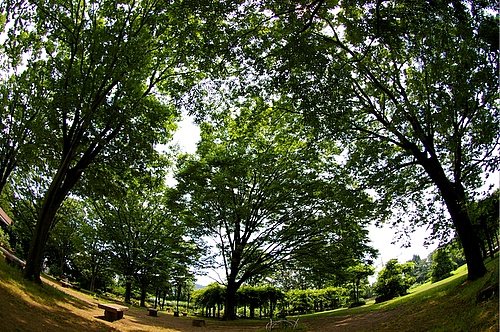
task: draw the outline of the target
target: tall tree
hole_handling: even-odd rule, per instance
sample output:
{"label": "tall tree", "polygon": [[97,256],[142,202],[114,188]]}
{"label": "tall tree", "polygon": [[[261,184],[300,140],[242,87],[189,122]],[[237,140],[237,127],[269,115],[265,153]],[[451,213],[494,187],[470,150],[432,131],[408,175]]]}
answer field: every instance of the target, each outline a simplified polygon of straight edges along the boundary
{"label": "tall tree", "polygon": [[368,276],[373,275],[375,271],[373,267],[365,264],[356,264],[358,265],[351,266],[348,270],[353,282],[354,290],[354,304],[359,306],[360,302],[360,289],[361,283],[365,280],[367,281]]}
{"label": "tall tree", "polygon": [[0,156],[0,192],[1,194],[14,170],[19,166],[29,167],[34,155],[34,142],[37,135],[43,127],[43,118],[39,106],[48,94],[42,65],[39,61],[40,57],[40,37],[29,33],[30,27],[23,24],[23,20],[29,15],[29,6],[22,6],[14,10],[9,6],[10,1],[0,3]]}
{"label": "tall tree", "polygon": [[[27,65],[37,64],[37,80],[32,77],[31,85],[43,84],[47,92],[44,99],[32,105],[43,117],[44,129],[51,134],[50,140],[38,142],[39,154],[52,169],[50,185],[46,189],[38,217],[28,256],[25,277],[38,280],[44,247],[54,220],[54,216],[64,200],[80,181],[85,171],[95,164],[108,164],[114,159],[136,168],[146,167],[147,163],[156,153],[153,146],[168,139],[176,113],[171,103],[181,92],[186,83],[197,75],[188,75],[198,64],[193,57],[204,43],[206,35],[198,33],[205,30],[202,8],[205,4],[174,3],[150,0],[132,2],[100,1],[19,0],[5,2],[11,17],[27,31],[28,39],[36,41],[38,51],[31,54],[33,61],[28,60]],[[13,38],[26,38],[26,33],[14,34]]]}
{"label": "tall tree", "polygon": [[109,245],[104,241],[103,236],[102,225],[97,217],[92,217],[91,213],[91,209],[84,209],[87,213],[83,222],[80,223],[77,229],[78,234],[76,242],[76,254],[73,258],[73,262],[87,284],[90,291],[93,293],[98,285],[98,279],[103,279],[106,272],[111,271],[111,266],[107,266],[111,254],[109,251]]}
{"label": "tall tree", "polygon": [[110,195],[96,200],[94,204],[94,212],[98,216],[102,225],[101,230],[101,237],[109,248],[111,253],[110,262],[118,274],[124,277],[126,285],[125,301],[130,303],[133,280],[137,281],[141,288],[141,305],[144,305],[146,291],[154,276],[181,265],[186,266],[191,258],[196,252],[188,242],[182,239],[187,234],[185,225],[175,222],[166,209],[165,199],[163,195],[162,188],[158,183],[146,183],[135,180],[121,193]]}
{"label": "tall tree", "polygon": [[[187,216],[198,222],[201,234],[212,237],[225,269],[226,289],[224,319],[235,319],[236,293],[240,286],[251,278],[268,272],[273,266],[295,258],[306,252],[317,252],[324,248],[325,242],[332,244],[341,243],[347,230],[362,227],[370,204],[365,193],[341,171],[334,161],[324,157],[314,137],[310,136],[297,118],[261,103],[260,99],[253,99],[248,107],[242,107],[233,113],[229,112],[212,123],[202,124],[202,138],[195,155],[187,155],[180,159],[177,176],[179,194],[186,206]],[[363,244],[353,243],[353,247]],[[355,205],[360,209],[351,209]]]}
{"label": "tall tree", "polygon": [[[253,13],[261,13],[258,21],[252,13],[245,21],[242,46],[232,50],[249,60],[239,62],[268,72],[260,77],[271,83],[266,88],[275,88],[295,103],[293,110],[303,112],[310,124],[331,140],[344,142],[349,165],[357,178],[376,190],[379,198],[408,211],[408,200],[418,203],[417,212],[423,210],[421,203],[424,190],[429,189],[444,203],[464,249],[468,267],[468,278],[473,279],[483,276],[486,270],[482,260],[477,236],[472,226],[467,207],[473,193],[481,184],[481,176],[498,170],[499,117],[498,98],[498,22],[494,15],[496,3],[492,1],[475,2],[459,1],[299,1],[271,1],[251,2]],[[435,225],[439,222],[435,218],[429,222]]]}

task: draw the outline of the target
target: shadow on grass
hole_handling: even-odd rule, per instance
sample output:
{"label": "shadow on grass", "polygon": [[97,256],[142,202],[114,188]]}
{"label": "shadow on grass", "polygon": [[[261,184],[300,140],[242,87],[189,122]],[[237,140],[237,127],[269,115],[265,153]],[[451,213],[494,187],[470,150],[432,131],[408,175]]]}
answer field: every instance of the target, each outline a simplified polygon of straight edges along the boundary
{"label": "shadow on grass", "polygon": [[42,286],[23,279],[20,271],[9,266],[5,263],[4,259],[0,258],[0,279],[3,281],[0,284],[0,311],[1,331],[7,331],[60,332],[77,331],[117,331],[115,329],[99,322],[91,320],[74,313],[70,310],[60,305],[60,303],[69,303],[73,306],[84,309],[88,309],[89,305],[71,297],[47,285]]}

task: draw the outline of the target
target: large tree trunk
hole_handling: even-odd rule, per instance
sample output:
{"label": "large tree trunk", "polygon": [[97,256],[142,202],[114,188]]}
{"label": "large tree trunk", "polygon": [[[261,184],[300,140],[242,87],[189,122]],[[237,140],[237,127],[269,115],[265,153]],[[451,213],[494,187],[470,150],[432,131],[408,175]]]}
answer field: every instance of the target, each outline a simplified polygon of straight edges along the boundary
{"label": "large tree trunk", "polygon": [[[24,274],[24,278],[33,280],[41,284],[40,276],[44,253],[45,246],[49,237],[50,231],[53,225],[56,214],[65,199],[71,190],[81,177],[84,168],[78,167],[70,169],[70,160],[71,152],[67,152],[60,165],[56,174],[53,179],[49,188],[45,195],[41,209],[39,213],[37,223],[31,241]],[[86,162],[87,167],[90,162]]]}
{"label": "large tree trunk", "polygon": [[234,320],[237,318],[236,313],[236,308],[237,304],[236,295],[239,286],[235,281],[235,280],[230,278],[227,285],[226,290],[224,314],[223,319],[226,320]]}
{"label": "large tree trunk", "polygon": [[48,240],[50,231],[56,214],[67,194],[64,189],[58,188],[57,184],[62,183],[55,180],[52,184],[47,193],[39,215],[35,229],[31,241],[25,268],[24,273],[24,277],[41,284],[40,275],[44,254],[45,246]]}
{"label": "large tree trunk", "polygon": [[486,274],[486,269],[481,252],[479,240],[467,212],[464,202],[457,194],[453,188],[446,188],[441,190],[446,205],[452,219],[463,248],[468,268],[468,280],[474,280],[479,278]]}
{"label": "large tree trunk", "polygon": [[487,271],[483,261],[478,237],[474,229],[467,211],[465,193],[461,183],[453,183],[449,181],[438,161],[434,159],[427,159],[422,164],[429,175],[438,188],[452,220],[459,238],[461,242],[466,260],[468,271],[468,280],[474,280],[483,276]]}

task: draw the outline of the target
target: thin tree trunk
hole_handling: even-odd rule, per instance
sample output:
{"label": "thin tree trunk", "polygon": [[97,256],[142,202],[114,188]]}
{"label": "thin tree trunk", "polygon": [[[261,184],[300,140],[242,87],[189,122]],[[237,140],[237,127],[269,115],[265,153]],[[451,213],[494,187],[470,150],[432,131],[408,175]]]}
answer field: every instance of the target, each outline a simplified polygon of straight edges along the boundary
{"label": "thin tree trunk", "polygon": [[140,303],[140,307],[144,307],[146,306],[145,303],[147,287],[147,283],[143,282],[141,284],[141,290]]}
{"label": "thin tree trunk", "polygon": [[90,291],[93,292],[94,292],[95,288],[95,284],[96,278],[95,274],[92,274],[91,278],[90,287]]}
{"label": "thin tree trunk", "polygon": [[131,295],[132,281],[130,280],[130,276],[126,276],[127,280],[126,279],[125,296],[125,303],[131,303]]}
{"label": "thin tree trunk", "polygon": [[164,310],[164,308],[166,300],[167,295],[167,291],[164,291],[163,293],[163,297],[162,302],[161,309]]}

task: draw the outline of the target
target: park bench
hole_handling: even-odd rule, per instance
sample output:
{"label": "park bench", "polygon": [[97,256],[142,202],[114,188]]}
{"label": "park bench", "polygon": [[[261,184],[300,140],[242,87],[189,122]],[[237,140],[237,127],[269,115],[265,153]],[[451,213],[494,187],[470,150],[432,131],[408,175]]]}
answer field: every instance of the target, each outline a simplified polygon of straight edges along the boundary
{"label": "park bench", "polygon": [[63,288],[72,288],[76,290],[80,290],[80,286],[78,284],[74,284],[66,280],[62,279],[59,282]]}
{"label": "park bench", "polygon": [[114,304],[108,304],[98,303],[98,308],[104,309],[104,315],[106,320],[111,321],[119,320],[119,319],[123,318],[123,313],[128,310],[128,307],[123,306]]}
{"label": "park bench", "polygon": [[192,321],[192,325],[198,327],[205,327],[206,325],[206,324],[205,320],[201,319],[195,319]]}
{"label": "park bench", "polygon": [[21,260],[9,251],[8,250],[3,248],[4,247],[0,247],[0,250],[3,254],[5,258],[5,261],[10,265],[18,267],[19,269],[23,269],[24,268],[26,264],[25,262]]}
{"label": "park bench", "polygon": [[148,315],[150,316],[157,317],[157,315],[158,309],[154,308],[148,308]]}
{"label": "park bench", "polygon": [[274,327],[275,328],[284,329],[294,329],[297,327],[298,321],[300,319],[292,320],[283,319],[281,320],[276,320],[270,319],[266,326],[266,331],[272,331]]}

